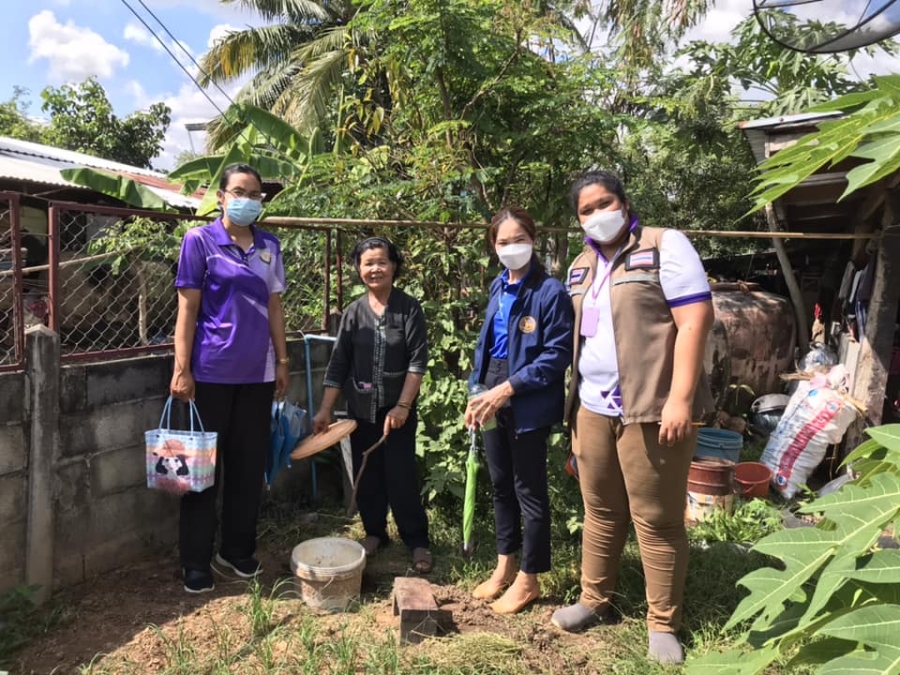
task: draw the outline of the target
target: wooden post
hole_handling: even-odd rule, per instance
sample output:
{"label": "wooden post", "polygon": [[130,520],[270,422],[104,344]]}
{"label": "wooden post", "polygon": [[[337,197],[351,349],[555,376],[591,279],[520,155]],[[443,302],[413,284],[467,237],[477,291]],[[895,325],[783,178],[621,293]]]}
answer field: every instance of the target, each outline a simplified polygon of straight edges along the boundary
{"label": "wooden post", "polygon": [[[875,255],[876,272],[869,304],[864,334],[860,336],[860,352],[853,385],[853,396],[864,403],[867,408],[867,422],[873,426],[881,424],[897,316],[900,299],[900,225],[896,224],[900,219],[900,195],[891,192],[886,201],[883,222],[883,235]],[[851,451],[862,439],[862,425],[857,424],[848,431],[846,449]]]}

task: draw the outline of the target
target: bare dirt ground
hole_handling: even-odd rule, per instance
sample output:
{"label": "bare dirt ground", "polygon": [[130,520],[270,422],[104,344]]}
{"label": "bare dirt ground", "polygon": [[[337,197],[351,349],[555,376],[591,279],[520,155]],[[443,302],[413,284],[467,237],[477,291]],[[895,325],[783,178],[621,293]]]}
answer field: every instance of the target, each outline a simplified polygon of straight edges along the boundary
{"label": "bare dirt ground", "polygon": [[[253,599],[246,582],[218,577],[215,591],[196,597],[183,592],[175,551],[99,577],[93,581],[61,592],[55,600],[64,617],[57,627],[35,638],[15,656],[10,675],[66,675],[92,671],[84,667],[93,662],[97,673],[161,673],[172,667],[173,654],[180,651],[185,659],[234,647],[225,643],[246,640],[253,630],[248,605]],[[551,612],[560,606],[560,599],[542,599],[517,617],[497,616],[486,602],[474,600],[463,586],[447,582],[450,562],[436,556],[436,567],[429,579],[439,606],[452,612],[451,634],[482,633],[505,637],[527,647],[517,656],[529,663],[528,672],[554,672],[563,663],[581,673],[589,652],[603,644],[602,635],[569,636],[554,629],[549,622]],[[360,606],[350,613],[315,616],[317,630],[338,633],[350,624],[366,631],[395,631],[399,622],[392,612],[391,593],[394,577],[412,575],[408,551],[396,542],[370,559],[364,572]],[[299,600],[291,582],[290,549],[296,542],[282,535],[264,537],[258,554],[265,570],[261,578],[262,595],[279,597],[276,621],[285,624],[311,612]]]}

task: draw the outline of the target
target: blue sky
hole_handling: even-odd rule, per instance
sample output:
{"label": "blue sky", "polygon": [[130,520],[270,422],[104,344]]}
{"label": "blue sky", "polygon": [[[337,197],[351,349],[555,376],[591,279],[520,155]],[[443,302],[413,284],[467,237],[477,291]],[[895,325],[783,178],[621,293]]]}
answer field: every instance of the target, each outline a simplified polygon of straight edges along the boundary
{"label": "blue sky", "polygon": [[[205,121],[217,114],[214,107],[149,34],[121,0],[5,0],[4,19],[0,24],[0,56],[4,65],[0,72],[0,100],[8,100],[17,84],[31,91],[32,115],[41,117],[39,92],[46,86],[80,81],[94,75],[105,88],[117,114],[126,115],[136,109],[144,109],[155,101],[164,101],[173,109],[173,118],[162,154],[154,164],[163,169],[172,168],[175,155],[194,144],[199,151],[205,141],[199,133],[190,138],[184,124]],[[230,30],[242,29],[258,18],[239,7],[239,1],[224,5],[218,0],[143,0],[195,58],[205,52],[213,41]],[[752,11],[752,0],[717,0],[714,9],[685,39],[725,40],[734,26]],[[900,59],[880,55],[874,60],[859,56],[853,64],[862,78],[871,73],[900,72]],[[165,35],[137,0],[126,0],[161,36]],[[213,88],[207,92],[221,109],[227,105],[226,97]],[[194,68],[186,54],[173,45],[173,51],[188,68]],[[241,82],[224,87],[229,95],[237,91]],[[826,0],[842,4],[847,0]]]}
{"label": "blue sky", "polygon": [[[185,123],[209,120],[216,110],[120,0],[17,0],[5,4],[4,21],[0,23],[0,52],[4,65],[0,72],[0,100],[8,100],[17,84],[30,90],[32,116],[41,117],[39,92],[46,86],[80,81],[94,75],[105,88],[117,114],[124,115],[158,101],[165,101],[173,110],[173,119],[163,153],[156,164],[168,169],[178,151],[189,148],[192,140],[199,151],[204,140],[196,132],[191,140],[183,127]],[[242,29],[257,18],[253,15],[214,0],[143,0],[175,36],[197,58],[206,51],[213,40],[229,30]],[[137,0],[126,0],[166,41],[185,66],[195,70],[188,56],[174,45]],[[226,105],[225,97],[213,88],[208,93],[221,108]],[[230,95],[240,86],[236,84],[225,88]]]}

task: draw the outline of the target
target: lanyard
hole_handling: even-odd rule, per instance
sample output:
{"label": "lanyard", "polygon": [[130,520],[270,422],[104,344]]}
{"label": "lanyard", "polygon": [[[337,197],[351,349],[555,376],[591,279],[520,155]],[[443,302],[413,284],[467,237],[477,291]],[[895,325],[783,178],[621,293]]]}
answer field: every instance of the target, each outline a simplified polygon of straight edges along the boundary
{"label": "lanyard", "polygon": [[621,246],[608,264],[605,272],[599,283],[594,289],[594,284],[592,284],[591,291],[591,297],[592,303],[595,303],[602,289],[612,272],[616,262],[624,247],[625,246]]}

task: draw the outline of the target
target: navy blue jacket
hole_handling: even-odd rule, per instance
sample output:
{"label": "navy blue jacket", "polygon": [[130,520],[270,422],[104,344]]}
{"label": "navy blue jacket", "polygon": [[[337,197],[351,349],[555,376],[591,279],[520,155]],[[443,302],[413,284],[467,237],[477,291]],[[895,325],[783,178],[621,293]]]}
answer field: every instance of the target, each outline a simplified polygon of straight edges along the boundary
{"label": "navy blue jacket", "polygon": [[[510,400],[517,434],[549,426],[562,421],[565,395],[565,373],[572,360],[574,312],[570,298],[561,282],[547,274],[534,258],[532,273],[524,280],[510,309],[508,352],[509,380],[515,393]],[[485,320],[476,345],[475,360],[471,381],[483,383],[490,359],[489,351],[493,341],[493,319],[499,307],[502,282],[500,276],[492,282]]]}

